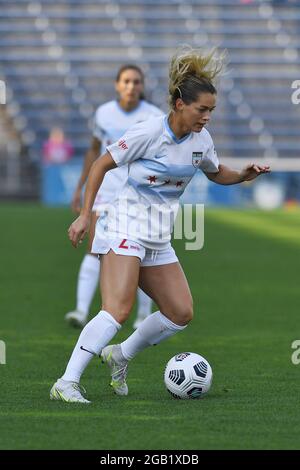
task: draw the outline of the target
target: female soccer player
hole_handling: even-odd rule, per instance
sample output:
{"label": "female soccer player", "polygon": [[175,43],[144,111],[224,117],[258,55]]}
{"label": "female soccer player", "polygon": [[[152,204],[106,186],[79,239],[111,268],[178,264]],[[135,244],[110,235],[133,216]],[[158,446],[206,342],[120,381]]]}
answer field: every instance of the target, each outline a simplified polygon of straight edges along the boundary
{"label": "female soccer player", "polygon": [[[106,232],[98,222],[92,251],[101,254],[101,276],[102,310],[84,328],[75,347],[64,374],[53,386],[50,393],[52,399],[74,402],[89,403],[83,396],[84,392],[79,383],[81,375],[94,355],[101,355],[102,360],[110,366],[112,376],[111,385],[115,393],[127,396],[128,390],[126,382],[128,362],[148,346],[156,344],[183,330],[191,320],[193,315],[192,296],[185,276],[170,242],[170,237],[179,197],[197,170],[201,169],[212,182],[225,185],[240,183],[254,179],[259,175],[270,171],[268,166],[261,166],[253,163],[248,165],[241,171],[235,171],[219,163],[210,134],[205,128],[216,105],[216,90],[214,82],[224,66],[222,56],[215,51],[205,56],[201,51],[183,48],[176,53],[170,64],[169,89],[171,111],[169,115],[152,119],[134,126],[117,142],[107,147],[106,153],[94,163],[89,175],[81,214],[69,228],[69,237],[74,247],[82,240],[89,227],[93,201],[106,172],[116,167],[128,164],[129,176],[126,184],[108,217]],[[138,284],[156,303],[159,310],[146,318],[135,331],[121,344],[107,346],[129,316]]]}
{"label": "female soccer player", "polygon": [[[123,135],[129,127],[139,122],[147,120],[152,116],[160,116],[164,113],[156,107],[142,99],[144,90],[144,75],[141,69],[134,65],[128,64],[123,66],[119,69],[116,79],[115,86],[119,99],[105,103],[98,108],[95,115],[95,124],[91,146],[86,154],[83,169],[72,200],[72,209],[76,212],[80,212],[81,193],[91,167],[93,163],[101,153],[101,148],[113,143]],[[128,175],[127,167],[123,166],[112,171],[107,174],[96,197],[92,210],[89,236],[88,251],[84,258],[80,267],[77,284],[77,302],[76,309],[66,314],[66,321],[75,327],[83,327],[86,323],[91,302],[98,284],[100,264],[96,255],[91,254],[91,249],[97,218],[105,213],[105,205],[114,200],[124,185]],[[138,288],[137,301],[138,305],[137,316],[134,327],[138,326],[145,317],[152,312],[152,301],[142,290]]]}

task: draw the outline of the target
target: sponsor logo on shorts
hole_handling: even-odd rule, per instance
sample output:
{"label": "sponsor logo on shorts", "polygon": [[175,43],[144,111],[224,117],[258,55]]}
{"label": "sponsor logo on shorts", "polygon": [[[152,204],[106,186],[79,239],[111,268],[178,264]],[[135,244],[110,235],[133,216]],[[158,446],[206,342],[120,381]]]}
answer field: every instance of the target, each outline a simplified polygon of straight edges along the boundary
{"label": "sponsor logo on shorts", "polygon": [[136,244],[137,245],[131,245],[133,244],[126,245],[127,239],[123,239],[119,246],[119,248],[126,249],[130,249],[134,250],[141,251],[141,247],[140,246]]}
{"label": "sponsor logo on shorts", "polygon": [[142,249],[137,245],[130,245],[130,249],[136,250],[139,251]]}
{"label": "sponsor logo on shorts", "polygon": [[126,245],[125,244],[127,240],[128,239],[123,239],[119,246],[119,248],[128,249],[130,248]]}

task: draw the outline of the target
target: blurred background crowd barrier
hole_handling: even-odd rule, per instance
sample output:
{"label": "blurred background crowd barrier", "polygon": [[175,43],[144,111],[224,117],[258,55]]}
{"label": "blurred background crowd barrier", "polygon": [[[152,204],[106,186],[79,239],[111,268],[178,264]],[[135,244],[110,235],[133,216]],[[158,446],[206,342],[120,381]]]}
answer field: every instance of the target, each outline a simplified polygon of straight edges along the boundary
{"label": "blurred background crowd barrier", "polygon": [[[146,98],[167,112],[168,63],[178,44],[187,43],[195,47],[219,46],[228,50],[230,60],[228,73],[219,84],[218,105],[208,129],[212,133],[221,162],[239,168],[249,161],[271,164],[273,172],[254,183],[224,188],[211,183],[199,172],[185,194],[184,201],[269,208],[300,204],[300,144],[299,133],[300,111],[300,5],[300,1],[202,0],[126,0],[112,1],[92,0],[39,1],[11,0],[0,3],[0,199],[40,200],[49,205],[68,205],[79,175],[83,157],[90,143],[94,113],[99,104],[115,97],[114,79],[120,65],[127,62],[139,64],[146,73]],[[64,149],[57,150],[54,159],[45,156],[45,144],[53,128],[61,133]]]}

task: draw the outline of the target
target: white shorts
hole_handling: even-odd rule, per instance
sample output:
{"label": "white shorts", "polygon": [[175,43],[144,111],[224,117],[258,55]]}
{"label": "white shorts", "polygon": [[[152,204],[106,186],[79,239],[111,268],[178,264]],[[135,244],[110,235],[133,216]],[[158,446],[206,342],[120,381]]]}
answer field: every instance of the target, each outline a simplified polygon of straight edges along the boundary
{"label": "white shorts", "polygon": [[141,267],[150,266],[158,266],[178,262],[178,259],[174,250],[170,243],[167,248],[160,250],[155,250],[147,248],[136,242],[125,239],[112,239],[108,238],[99,240],[98,237],[96,244],[94,239],[92,250],[92,253],[100,255],[102,254],[106,254],[112,249],[117,255],[132,256],[137,256],[141,261]]}

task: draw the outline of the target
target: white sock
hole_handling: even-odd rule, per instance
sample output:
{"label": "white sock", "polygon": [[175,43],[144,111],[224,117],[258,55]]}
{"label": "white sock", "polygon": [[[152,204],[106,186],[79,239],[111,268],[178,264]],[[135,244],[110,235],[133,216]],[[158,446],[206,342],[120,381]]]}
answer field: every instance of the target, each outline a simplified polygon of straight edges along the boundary
{"label": "white sock", "polygon": [[108,312],[101,310],[84,328],[81,333],[67,366],[65,373],[61,378],[66,381],[79,382],[81,376],[90,361],[94,355],[99,355],[101,351],[110,341],[121,327],[121,326]]}
{"label": "white sock", "polygon": [[143,350],[148,346],[157,344],[180,331],[184,329],[187,325],[181,326],[182,325],[177,325],[170,320],[159,311],[157,311],[146,318],[136,330],[135,332],[128,337],[125,341],[120,344],[122,353],[125,359],[130,360],[139,352]]}
{"label": "white sock", "polygon": [[100,262],[96,256],[90,254],[86,254],[81,264],[78,277],[77,288],[77,305],[76,309],[83,313],[87,316],[89,311],[90,305],[94,296],[96,288],[98,284],[100,268]]}
{"label": "white sock", "polygon": [[137,309],[137,316],[140,317],[144,318],[152,313],[152,300],[147,294],[146,295],[142,289],[138,288],[137,293],[138,308]]}

